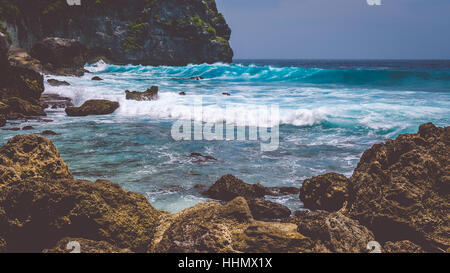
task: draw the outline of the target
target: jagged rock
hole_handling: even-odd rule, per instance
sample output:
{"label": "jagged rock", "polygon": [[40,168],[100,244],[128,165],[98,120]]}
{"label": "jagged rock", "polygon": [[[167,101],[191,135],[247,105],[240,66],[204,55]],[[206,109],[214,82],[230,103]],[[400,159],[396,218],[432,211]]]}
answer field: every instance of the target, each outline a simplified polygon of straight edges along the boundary
{"label": "jagged rock", "polygon": [[7,179],[17,180],[11,178],[20,178],[39,177],[51,179],[66,178],[73,178],[66,164],[60,156],[59,152],[51,141],[43,136],[35,135],[19,135],[10,139],[7,144],[0,149],[0,165],[2,169],[0,177],[0,185],[10,180]]}
{"label": "jagged rock", "polygon": [[[64,3],[55,8],[55,0],[39,0],[39,4],[30,8],[28,2],[20,1],[8,2],[8,6],[1,4],[0,8],[18,11],[7,18],[1,18],[17,31],[11,32],[11,37],[14,42],[29,51],[35,42],[47,37],[76,38],[89,48],[90,61],[102,59],[118,63],[129,63],[147,65],[186,65],[190,63],[202,63],[231,62],[233,55],[229,42],[231,31],[222,14],[218,12],[215,0],[193,1],[165,0],[147,1],[84,1],[80,10]],[[75,63],[79,62],[76,54],[70,58],[62,58],[63,61],[70,60]],[[44,48],[53,48],[53,44]],[[52,67],[46,64],[47,69]]]}
{"label": "jagged rock", "polygon": [[151,244],[160,213],[150,205],[143,195],[123,190],[118,184],[104,180],[99,180],[95,182],[69,179],[54,179],[34,178],[17,181],[11,181],[4,186],[0,192],[0,237],[6,239],[8,252],[38,252],[55,246],[60,239],[65,237],[82,238],[97,241],[105,241],[119,248],[128,248],[136,252],[146,252]]}
{"label": "jagged rock", "polygon": [[48,37],[35,44],[31,50],[32,56],[40,61],[44,66],[45,72],[58,75],[69,75],[82,76],[84,73],[84,65],[87,59],[87,48],[79,42],[75,40],[59,38],[57,37]]}
{"label": "jagged rock", "polygon": [[328,173],[323,175],[317,176],[310,179],[306,179],[303,183],[300,189],[300,199],[303,203],[305,208],[313,210],[318,210],[335,211],[340,210],[343,206],[345,201],[347,201],[349,196],[348,189],[349,180],[343,175],[335,173]]}
{"label": "jagged rock", "polygon": [[214,202],[202,203],[174,214],[163,215],[155,237],[153,251],[160,252],[175,252],[188,253],[209,252],[213,253],[236,252],[300,252],[310,246],[310,240],[296,231],[296,226],[290,223],[276,223],[255,221],[252,217],[246,199],[239,197],[224,205]]}
{"label": "jagged rock", "polygon": [[47,82],[52,86],[71,86],[69,85],[71,84],[66,81],[61,81],[54,79],[48,79]]}
{"label": "jagged rock", "polygon": [[74,242],[79,243],[80,248],[78,253],[132,253],[132,251],[128,249],[124,249],[116,247],[105,241],[95,241],[82,238],[64,238],[57,242],[56,246],[49,249],[45,249],[41,252],[46,253],[70,253],[75,250],[71,246],[70,242]]}
{"label": "jagged rock", "polygon": [[314,242],[312,248],[307,252],[316,252],[320,253],[324,252],[341,253],[362,253],[367,252],[367,244],[375,239],[372,232],[355,220],[349,218],[338,212],[331,213],[323,211],[316,211],[312,212],[306,211],[297,211],[294,218],[288,220],[298,225],[298,232],[308,237]]}
{"label": "jagged rock", "polygon": [[395,140],[389,140],[382,144],[376,144],[371,148],[363,153],[361,159],[350,180],[350,194],[348,215],[356,219],[373,231],[379,242],[408,240],[420,246],[426,251],[445,251],[450,245],[450,197],[450,166],[449,162],[450,148],[450,127],[439,128],[429,123],[420,126],[418,134],[406,134],[398,136]]}
{"label": "jagged rock", "polygon": [[409,241],[405,240],[404,241],[392,242],[389,241],[385,243],[382,249],[383,253],[424,253],[423,249],[419,246]]}
{"label": "jagged rock", "polygon": [[217,159],[211,156],[207,155],[206,156],[199,153],[192,153],[188,156],[193,159],[193,161],[198,163],[199,162],[204,162],[217,161]]}
{"label": "jagged rock", "polygon": [[79,117],[77,116],[99,115],[104,115],[111,114],[119,107],[119,103],[107,100],[87,100],[82,106],[78,107],[67,107],[65,110],[68,116]]}
{"label": "jagged rock", "polygon": [[246,198],[262,198],[270,192],[265,187],[260,184],[248,184],[232,175],[228,174],[223,176],[218,180],[206,191],[202,193],[206,196],[218,200],[229,201],[239,196]]}
{"label": "jagged rock", "polygon": [[156,86],[152,86],[152,87],[143,92],[133,91],[126,90],[125,92],[126,94],[126,99],[129,100],[143,101],[154,100],[158,99],[158,87]]}
{"label": "jagged rock", "polygon": [[291,215],[291,211],[286,206],[266,200],[259,198],[251,199],[247,201],[253,217],[257,220],[269,221],[281,219],[289,217]]}
{"label": "jagged rock", "polygon": [[9,119],[16,119],[17,117],[34,116],[46,116],[46,114],[42,107],[36,103],[32,103],[26,100],[16,97],[13,97],[2,100],[3,104],[8,105],[7,109],[6,116]]}
{"label": "jagged rock", "polygon": [[103,79],[97,76],[94,76],[94,78],[93,76],[91,80],[94,81],[102,81]]}

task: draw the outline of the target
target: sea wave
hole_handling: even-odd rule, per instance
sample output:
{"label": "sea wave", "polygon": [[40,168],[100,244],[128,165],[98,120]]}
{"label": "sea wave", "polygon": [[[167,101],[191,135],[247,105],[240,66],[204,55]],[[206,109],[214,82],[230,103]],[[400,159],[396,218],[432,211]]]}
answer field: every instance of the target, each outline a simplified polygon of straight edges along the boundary
{"label": "sea wave", "polygon": [[107,65],[103,61],[86,67],[90,71],[100,73],[146,73],[151,76],[176,80],[182,78],[187,78],[195,76],[201,76],[208,80],[224,80],[240,82],[247,81],[278,82],[293,82],[311,84],[343,85],[350,86],[375,87],[404,87],[413,90],[419,89],[444,90],[448,91],[450,88],[450,71],[425,71],[403,70],[369,69],[331,69],[313,68],[265,66],[234,64],[226,64],[222,63],[179,66],[157,66],[127,65],[123,66],[115,65]]}

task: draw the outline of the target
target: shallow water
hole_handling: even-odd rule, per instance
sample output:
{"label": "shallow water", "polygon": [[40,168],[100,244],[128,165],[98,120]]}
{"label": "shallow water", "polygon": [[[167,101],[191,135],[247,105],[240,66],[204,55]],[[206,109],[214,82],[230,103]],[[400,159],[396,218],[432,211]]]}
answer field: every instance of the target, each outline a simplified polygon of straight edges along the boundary
{"label": "shallow water", "polygon": [[[100,63],[85,67],[93,72],[82,77],[45,77],[68,81],[72,86],[56,87],[46,86],[46,93],[55,93],[72,98],[77,106],[86,100],[102,98],[119,101],[121,106],[113,115],[69,119],[62,110],[48,110],[48,118],[55,121],[51,123],[29,122],[36,130],[16,132],[0,130],[4,144],[10,137],[19,133],[34,133],[49,129],[63,134],[51,137],[76,178],[93,180],[103,178],[119,182],[124,188],[145,194],[156,208],[177,211],[205,200],[193,186],[197,184],[211,185],[222,175],[231,173],[250,183],[261,183],[266,186],[300,186],[305,178],[331,171],[351,175],[363,151],[375,143],[394,138],[399,134],[415,132],[420,124],[431,121],[440,126],[450,125],[450,61],[411,62],[405,61],[250,61],[242,60],[233,64],[195,65],[180,67],[117,66]],[[175,120],[191,118],[191,108],[201,97],[203,105],[203,121],[217,122],[231,116],[225,112],[225,106],[233,106],[232,121],[239,125],[250,124],[260,116],[255,107],[263,105],[279,105],[280,139],[279,149],[263,153],[259,141],[175,141],[171,136],[171,127]],[[160,100],[141,102],[125,100],[124,89],[143,91],[152,85],[158,85],[160,89]],[[270,198],[295,210],[303,206],[296,196]],[[199,163],[189,157],[192,151],[215,157],[217,161]],[[177,80],[173,78],[186,78],[199,75],[206,79],[199,81]],[[89,80],[95,75],[105,79],[99,82]],[[187,96],[178,96],[181,91],[186,92]],[[228,92],[232,96],[223,96],[222,92]]]}

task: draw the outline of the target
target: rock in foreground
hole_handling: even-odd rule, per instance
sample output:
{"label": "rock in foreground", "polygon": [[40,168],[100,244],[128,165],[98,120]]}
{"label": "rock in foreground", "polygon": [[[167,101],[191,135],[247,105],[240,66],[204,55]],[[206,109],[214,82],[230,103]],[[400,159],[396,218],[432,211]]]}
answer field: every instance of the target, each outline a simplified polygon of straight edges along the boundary
{"label": "rock in foreground", "polygon": [[310,179],[306,179],[303,183],[300,189],[300,200],[304,203],[304,207],[313,210],[318,210],[335,211],[340,210],[348,199],[348,188],[349,180],[343,175],[335,173],[328,173],[323,175],[317,176]]}
{"label": "rock in foreground", "polygon": [[7,144],[0,149],[0,185],[12,181],[17,181],[26,178],[41,178],[52,179],[73,178],[66,164],[60,156],[59,152],[51,141],[43,136],[35,135],[19,135],[10,139]]}
{"label": "rock in foreground", "polygon": [[44,249],[51,248],[56,245],[58,240],[65,237],[83,238],[96,241],[105,241],[119,248],[128,248],[137,252],[146,252],[151,244],[160,213],[150,205],[143,195],[123,190],[118,184],[103,180],[99,180],[95,182],[67,179],[52,180],[35,178],[9,182],[0,192],[0,223],[0,237],[7,241],[7,252],[40,252]]}
{"label": "rock in foreground", "polygon": [[375,145],[364,153],[351,179],[350,188],[351,195],[349,201],[350,205],[348,215],[356,219],[373,231],[379,242],[408,240],[422,247],[427,251],[444,251],[450,247],[450,166],[449,162],[450,148],[450,127],[439,128],[429,123],[420,126],[418,134],[406,134],[398,136],[395,140],[389,140],[385,143]]}
{"label": "rock in foreground", "polygon": [[77,117],[81,116],[96,115],[103,115],[112,114],[118,107],[119,109],[119,104],[120,103],[107,100],[87,100],[82,106],[78,107],[67,107],[65,110],[68,116]]}

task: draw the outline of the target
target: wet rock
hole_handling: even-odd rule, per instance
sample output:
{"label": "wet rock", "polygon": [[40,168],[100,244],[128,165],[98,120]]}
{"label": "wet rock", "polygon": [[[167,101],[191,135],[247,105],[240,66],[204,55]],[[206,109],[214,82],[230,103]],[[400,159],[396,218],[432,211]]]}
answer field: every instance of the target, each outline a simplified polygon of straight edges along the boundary
{"label": "wet rock", "polygon": [[229,96],[231,96],[231,94],[227,92],[223,92],[222,95]]}
{"label": "wet rock", "polygon": [[160,252],[192,253],[207,252],[213,253],[256,252],[300,252],[310,245],[309,240],[296,231],[296,225],[289,223],[275,223],[255,221],[252,217],[246,199],[239,197],[224,205],[215,202],[201,203],[178,213],[165,215],[161,218],[161,223],[156,232],[153,251]]}
{"label": "wet rock", "polygon": [[181,92],[180,91],[179,95],[183,96],[187,94],[185,92]]}
{"label": "wet rock", "polygon": [[48,79],[47,82],[52,86],[71,86],[69,85],[71,84],[66,81],[61,81],[54,79]]}
{"label": "wet rock", "polygon": [[67,107],[65,110],[68,116],[77,117],[81,116],[96,115],[104,115],[111,114],[119,107],[119,103],[107,100],[87,100],[82,106],[78,107]]}
{"label": "wet rock", "polygon": [[58,241],[55,246],[49,249],[45,249],[41,252],[46,253],[70,253],[75,250],[71,246],[70,242],[74,242],[79,243],[80,248],[78,253],[132,253],[132,251],[128,249],[124,249],[116,247],[105,241],[98,241],[90,240],[82,238],[71,238],[67,237]]}
{"label": "wet rock", "polygon": [[126,99],[128,100],[145,101],[154,100],[158,99],[158,87],[156,86],[152,86],[152,87],[143,92],[133,91],[129,91],[127,90],[125,91],[126,95]]}
{"label": "wet rock", "polygon": [[389,140],[382,144],[376,144],[364,152],[358,165],[351,178],[349,187],[350,193],[348,215],[359,221],[373,231],[379,242],[408,240],[421,247],[426,251],[443,252],[450,246],[449,228],[450,224],[450,201],[449,197],[450,173],[449,157],[450,153],[450,127],[439,128],[429,123],[420,126],[418,134],[406,134],[398,136],[395,140]]}
{"label": "wet rock", "polygon": [[349,180],[343,175],[335,173],[328,173],[308,179],[306,179],[303,183],[300,189],[300,199],[303,203],[305,208],[313,210],[318,210],[335,211],[340,210],[343,206],[345,201],[347,201],[349,196],[348,189]]}
{"label": "wet rock", "polygon": [[67,108],[68,107],[73,106],[73,104],[71,98],[65,97],[63,97],[57,94],[50,94],[46,93],[41,96],[40,101],[41,105],[47,105],[47,109],[49,107],[53,109],[63,108]]}
{"label": "wet rock", "polygon": [[295,195],[299,194],[300,189],[295,187],[267,187],[267,189],[271,192],[267,195],[274,196],[278,196],[291,195]]}
{"label": "wet rock", "polygon": [[21,129],[18,127],[11,127],[9,128],[3,128],[2,130],[16,131],[20,131]]}
{"label": "wet rock", "polygon": [[203,189],[207,188],[207,186],[202,184],[197,184],[195,185],[194,185],[193,189]]}
{"label": "wet rock", "polygon": [[45,135],[51,135],[55,136],[58,135],[62,135],[59,133],[57,133],[51,130],[45,130],[40,134]]}
{"label": "wet rock", "polygon": [[265,187],[260,184],[248,184],[232,175],[228,174],[223,176],[218,180],[206,191],[201,194],[211,198],[225,201],[229,201],[239,196],[246,198],[260,198],[264,197],[267,193],[271,193]]}
{"label": "wet rock", "polygon": [[349,218],[338,212],[331,213],[323,211],[316,211],[312,212],[306,211],[295,211],[295,217],[289,220],[289,221],[298,225],[298,232],[308,237],[313,241],[313,245],[308,252],[327,253],[325,252],[340,253],[363,253],[367,252],[367,244],[375,239],[372,232],[355,220]]}
{"label": "wet rock", "polygon": [[206,156],[199,153],[192,153],[188,156],[194,160],[192,161],[197,163],[200,162],[206,162],[217,161],[217,159],[211,156],[207,155]]}
{"label": "wet rock", "polygon": [[94,76],[94,78],[93,76],[91,80],[94,81],[102,81],[103,79],[97,76]]}
{"label": "wet rock", "polygon": [[387,253],[424,253],[424,250],[419,246],[407,240],[402,241],[394,242],[389,241],[384,244],[382,250],[382,252]]}
{"label": "wet rock", "polygon": [[[0,149],[0,166],[7,169],[10,177],[19,177],[23,179],[33,177],[39,177],[51,179],[66,178],[73,178],[66,164],[60,156],[59,152],[51,141],[43,136],[35,135],[19,135],[10,139],[7,144]],[[9,180],[0,180],[0,184],[7,182]]]}
{"label": "wet rock", "polygon": [[44,249],[53,248],[60,239],[66,237],[83,238],[95,241],[105,241],[119,248],[127,248],[136,252],[146,252],[151,244],[158,220],[161,213],[152,207],[143,195],[123,190],[118,184],[104,180],[98,180],[94,182],[69,179],[56,179],[35,178],[18,181],[9,181],[0,192],[0,220],[0,237],[4,238],[7,243],[7,252],[40,252]]}
{"label": "wet rock", "polygon": [[289,217],[291,215],[291,211],[285,206],[266,200],[259,198],[249,199],[247,202],[254,219],[259,220],[268,221],[281,219]]}
{"label": "wet rock", "polygon": [[32,126],[25,126],[21,129],[24,130],[31,130],[36,129]]}
{"label": "wet rock", "polygon": [[44,72],[57,75],[69,75],[82,76],[84,73],[84,65],[87,59],[87,48],[79,42],[75,40],[59,38],[57,37],[48,37],[34,45],[31,51],[32,56],[40,61],[44,66]]}

